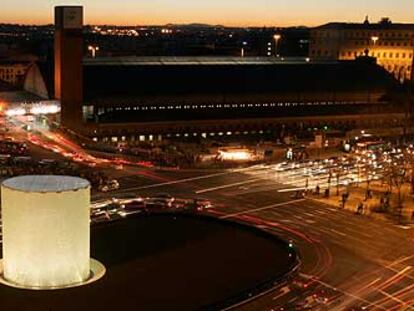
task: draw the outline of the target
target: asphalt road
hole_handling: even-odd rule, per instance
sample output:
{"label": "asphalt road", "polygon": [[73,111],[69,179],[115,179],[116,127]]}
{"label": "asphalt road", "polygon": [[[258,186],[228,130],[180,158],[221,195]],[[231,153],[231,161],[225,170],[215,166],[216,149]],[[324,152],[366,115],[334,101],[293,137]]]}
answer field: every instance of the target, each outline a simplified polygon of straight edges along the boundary
{"label": "asphalt road", "polygon": [[[356,307],[363,307],[367,310],[414,310],[414,281],[414,253],[413,232],[411,228],[374,220],[322,204],[311,199],[294,199],[287,193],[280,193],[276,190],[287,188],[282,184],[276,184],[262,168],[245,169],[222,172],[210,172],[152,171],[133,168],[121,179],[122,194],[149,195],[166,192],[179,197],[200,197],[209,199],[216,205],[208,212],[217,216],[250,223],[292,241],[301,254],[303,264],[298,282],[300,286],[291,284],[238,307],[244,310],[276,310],[281,307],[305,309],[309,306],[312,310],[360,310]],[[319,303],[314,302],[316,295],[319,299]],[[115,196],[114,192],[104,196]]]}
{"label": "asphalt road", "polygon": [[246,169],[225,171],[164,171],[133,166],[119,170],[109,167],[104,170],[120,180],[121,190],[114,193],[93,193],[93,200],[122,195],[152,195],[158,193],[168,193],[178,197],[187,198],[199,197],[210,199],[215,207],[207,212],[219,217],[228,218],[249,223],[291,240],[302,256],[301,274],[295,282],[274,290],[259,298],[240,305],[237,309],[248,310],[277,310],[283,307],[287,310],[303,310],[307,308],[314,310],[363,310],[357,308],[362,306],[366,310],[412,310],[414,305],[414,247],[412,228],[402,227],[394,224],[374,220],[321,204],[311,199],[299,200],[290,197],[290,193],[280,193],[277,189],[286,189],[285,185],[276,182],[267,170],[259,167]]}

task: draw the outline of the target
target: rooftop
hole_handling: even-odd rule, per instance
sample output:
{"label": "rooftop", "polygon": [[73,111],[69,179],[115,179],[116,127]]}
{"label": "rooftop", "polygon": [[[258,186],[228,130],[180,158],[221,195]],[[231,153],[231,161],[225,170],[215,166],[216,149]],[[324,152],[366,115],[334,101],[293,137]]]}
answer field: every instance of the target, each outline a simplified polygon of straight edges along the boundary
{"label": "rooftop", "polygon": [[84,98],[86,102],[105,101],[117,102],[130,99],[138,103],[147,99],[169,102],[168,100],[184,102],[186,98],[192,97],[197,102],[194,97],[201,98],[207,102],[212,101],[218,96],[225,96],[230,102],[234,95],[246,97],[266,96],[273,98],[278,95],[324,92],[376,91],[390,88],[395,82],[392,76],[381,67],[371,60],[349,61],[334,61],[308,62],[296,59],[282,61],[270,58],[149,58],[143,58],[94,60],[85,62],[84,71]]}
{"label": "rooftop", "polygon": [[84,179],[77,177],[68,176],[46,175],[30,175],[26,176],[20,176],[8,179],[3,182],[2,186],[13,190],[27,192],[55,192],[72,191],[86,188],[90,185],[88,181]]}
{"label": "rooftop", "polygon": [[[307,58],[286,58],[264,57],[197,57],[169,57],[111,57],[89,58],[85,58],[83,62],[85,66],[94,66],[101,65],[105,66],[116,65],[128,65],[132,66],[145,65],[221,65],[262,65],[303,64],[307,62]],[[321,63],[327,63],[327,61],[321,61]]]}
{"label": "rooftop", "polygon": [[414,31],[414,24],[392,23],[348,23],[336,22],[332,22],[313,28],[314,29],[332,29],[351,30],[355,29],[374,30],[409,30]]}

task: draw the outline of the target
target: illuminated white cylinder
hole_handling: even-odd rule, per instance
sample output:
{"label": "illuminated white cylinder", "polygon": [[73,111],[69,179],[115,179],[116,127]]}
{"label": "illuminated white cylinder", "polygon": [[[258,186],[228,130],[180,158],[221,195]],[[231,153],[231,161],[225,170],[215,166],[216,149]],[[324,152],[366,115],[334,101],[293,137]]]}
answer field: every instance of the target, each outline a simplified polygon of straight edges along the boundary
{"label": "illuminated white cylinder", "polygon": [[2,197],[3,247],[3,277],[7,281],[23,287],[32,288],[45,288],[62,287],[83,282],[90,277],[90,226],[89,222],[90,186],[88,181],[77,177],[61,176],[21,176],[5,180],[1,185]]}

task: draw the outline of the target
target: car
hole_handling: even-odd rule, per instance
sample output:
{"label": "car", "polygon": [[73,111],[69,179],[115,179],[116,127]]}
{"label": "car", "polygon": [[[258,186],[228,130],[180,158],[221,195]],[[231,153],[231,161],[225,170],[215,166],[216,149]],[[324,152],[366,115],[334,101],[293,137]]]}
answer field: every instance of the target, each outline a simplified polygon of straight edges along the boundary
{"label": "car", "polygon": [[52,165],[56,164],[57,161],[52,159],[43,159],[38,162],[41,165]]}
{"label": "car", "polygon": [[175,199],[173,203],[172,202],[172,207],[176,209],[182,209],[187,207],[185,206],[187,206],[189,202],[188,200],[180,199]]}
{"label": "car", "polygon": [[194,199],[194,203],[193,201],[194,206],[197,211],[203,211],[203,210],[211,208],[212,206],[211,202],[209,200],[200,198]]}
{"label": "car", "polygon": [[118,190],[120,186],[118,181],[114,179],[103,185],[99,186],[98,190],[102,192],[106,192],[111,191]]}
{"label": "car", "polygon": [[161,210],[171,207],[162,202],[158,201],[151,198],[145,200],[146,210],[148,211],[152,211]]}
{"label": "car", "polygon": [[93,211],[91,214],[91,222],[94,223],[106,222],[110,220],[111,218],[108,212],[106,211]]}
{"label": "car", "polygon": [[172,207],[173,202],[176,201],[174,200],[176,199],[169,194],[165,193],[161,193],[156,195],[155,196],[150,198],[153,202],[156,202],[164,204],[167,207]]}
{"label": "car", "polygon": [[96,162],[88,161],[83,162],[88,166],[91,167],[96,167],[97,163]]}
{"label": "car", "polygon": [[109,214],[110,215],[116,214],[116,213],[124,208],[124,205],[119,203],[115,203],[113,202],[108,204],[106,204],[94,210],[96,210],[95,214],[97,214],[105,212]]}
{"label": "car", "polygon": [[145,210],[146,206],[146,203],[141,199],[136,199],[138,200],[133,200],[128,202],[123,205],[124,210],[128,211],[131,210],[136,210],[140,209]]}

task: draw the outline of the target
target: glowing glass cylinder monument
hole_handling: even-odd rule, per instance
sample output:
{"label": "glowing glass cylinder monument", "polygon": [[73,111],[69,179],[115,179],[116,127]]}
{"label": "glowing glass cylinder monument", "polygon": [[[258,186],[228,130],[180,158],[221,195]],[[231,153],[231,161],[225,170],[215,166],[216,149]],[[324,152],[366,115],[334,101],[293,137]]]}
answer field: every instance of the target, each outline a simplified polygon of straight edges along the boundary
{"label": "glowing glass cylinder monument", "polygon": [[1,187],[2,195],[3,251],[3,276],[4,280],[18,287],[41,289],[69,287],[86,282],[91,277],[90,242],[90,185],[88,181],[77,177],[61,176],[52,176],[22,176],[9,179],[3,182]]}

